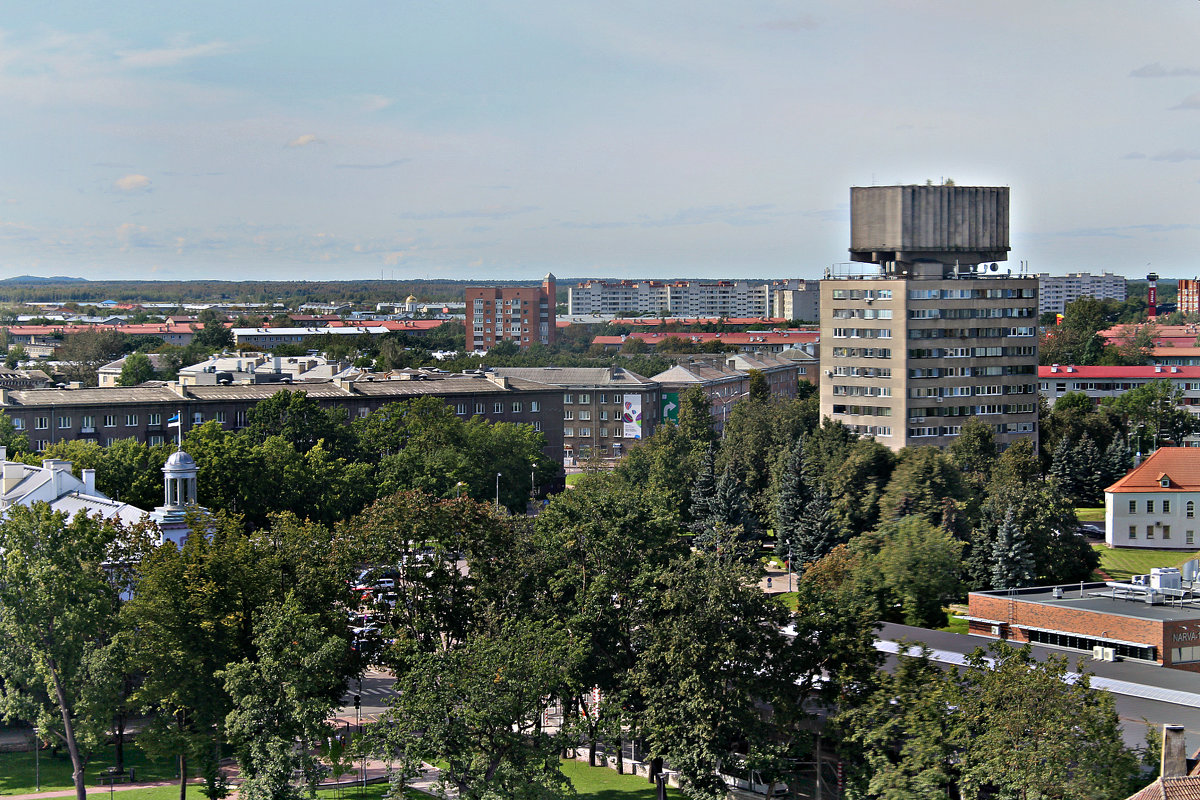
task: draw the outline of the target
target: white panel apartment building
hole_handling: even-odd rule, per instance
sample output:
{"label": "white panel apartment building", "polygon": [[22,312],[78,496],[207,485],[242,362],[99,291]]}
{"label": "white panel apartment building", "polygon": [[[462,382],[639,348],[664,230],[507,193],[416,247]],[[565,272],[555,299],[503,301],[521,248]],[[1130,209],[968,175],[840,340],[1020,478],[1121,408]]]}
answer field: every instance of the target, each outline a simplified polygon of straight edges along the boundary
{"label": "white panel apartment building", "polygon": [[812,298],[815,312],[815,299],[818,293],[817,282],[796,279],[768,282],[730,281],[587,281],[568,288],[569,315],[584,314],[620,315],[627,314],[665,314],[678,317],[756,317],[783,316],[780,309],[772,309],[774,295],[787,290],[799,292]]}
{"label": "white panel apartment building", "polygon": [[1049,312],[1062,313],[1067,305],[1082,297],[1093,297],[1099,299],[1112,299],[1122,302],[1127,299],[1126,277],[1105,272],[1098,276],[1083,272],[1069,274],[1065,276],[1054,276],[1044,273],[1038,274],[1039,288],[1039,314]]}

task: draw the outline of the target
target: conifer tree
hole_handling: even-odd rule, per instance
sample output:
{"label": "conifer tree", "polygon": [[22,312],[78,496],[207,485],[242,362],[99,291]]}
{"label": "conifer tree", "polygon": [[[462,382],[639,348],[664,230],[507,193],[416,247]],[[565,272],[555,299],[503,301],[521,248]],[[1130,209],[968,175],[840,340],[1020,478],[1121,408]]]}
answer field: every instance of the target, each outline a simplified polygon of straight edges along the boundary
{"label": "conifer tree", "polygon": [[829,492],[823,481],[817,487],[802,516],[798,539],[798,546],[794,552],[795,557],[802,563],[814,562],[822,558],[841,542],[838,526],[832,509]]}
{"label": "conifer tree", "polygon": [[1073,448],[1070,441],[1064,436],[1057,444],[1053,453],[1049,473],[1049,477],[1057,483],[1059,491],[1068,497],[1075,498],[1078,493],[1078,476],[1073,457]]}
{"label": "conifer tree", "polygon": [[1019,588],[1030,584],[1035,576],[1034,563],[1025,532],[1017,522],[1011,506],[1006,512],[997,534],[992,550],[992,578],[993,588],[1002,589]]}
{"label": "conifer tree", "polygon": [[1103,470],[1105,486],[1110,485],[1125,475],[1132,467],[1131,453],[1125,441],[1118,435],[1113,438],[1103,455]]}
{"label": "conifer tree", "polygon": [[810,498],[810,493],[802,472],[804,461],[804,440],[801,436],[796,441],[788,458],[786,466],[780,479],[780,485],[774,509],[776,541],[777,552],[781,554],[788,552],[787,544],[792,541],[800,525],[802,516]]}
{"label": "conifer tree", "polygon": [[1073,499],[1082,504],[1097,505],[1102,501],[1102,493],[1105,486],[1104,479],[1104,457],[1090,436],[1084,434],[1073,450],[1072,456],[1077,476],[1077,494]]}
{"label": "conifer tree", "polygon": [[716,479],[714,469],[714,449],[710,446],[702,456],[698,473],[692,487],[690,512],[693,520],[693,530],[697,526],[703,527],[705,521],[712,516],[713,501],[716,491]]}

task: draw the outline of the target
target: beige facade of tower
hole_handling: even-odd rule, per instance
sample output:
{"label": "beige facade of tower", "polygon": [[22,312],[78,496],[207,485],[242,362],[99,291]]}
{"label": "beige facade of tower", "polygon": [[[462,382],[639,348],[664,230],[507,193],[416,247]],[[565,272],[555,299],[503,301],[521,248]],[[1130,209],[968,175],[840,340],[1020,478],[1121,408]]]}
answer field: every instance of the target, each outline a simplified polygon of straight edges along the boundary
{"label": "beige facade of tower", "polygon": [[821,282],[820,413],[895,450],[908,446],[951,444],[967,420],[975,415],[992,426],[1001,449],[1019,438],[1037,440],[1037,279],[1021,277],[945,277],[958,272],[939,268],[911,271],[908,277],[881,276],[825,279]]}

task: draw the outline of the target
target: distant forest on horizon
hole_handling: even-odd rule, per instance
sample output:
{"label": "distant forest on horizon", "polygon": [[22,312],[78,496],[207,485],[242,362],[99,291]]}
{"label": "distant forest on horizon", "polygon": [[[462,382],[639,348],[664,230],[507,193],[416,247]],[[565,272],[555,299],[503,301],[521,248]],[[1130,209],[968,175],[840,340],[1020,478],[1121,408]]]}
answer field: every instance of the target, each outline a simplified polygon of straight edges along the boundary
{"label": "distant forest on horizon", "polygon": [[[108,300],[120,302],[188,303],[282,303],[291,309],[308,302],[347,303],[357,306],[402,301],[411,293],[422,303],[463,301],[467,286],[540,286],[540,280],[420,280],[234,281],[201,280],[183,281],[94,281],[75,278],[46,278],[22,276],[0,280],[0,303],[53,302],[92,305]],[[618,280],[601,278],[558,278],[557,303],[567,303],[567,288],[584,280]],[[1159,279],[1159,302],[1171,302],[1175,299],[1177,281],[1173,279]],[[1127,280],[1129,297],[1146,296],[1146,281]],[[718,280],[713,278],[668,278],[663,280]],[[747,278],[737,280],[764,281],[771,279]]]}

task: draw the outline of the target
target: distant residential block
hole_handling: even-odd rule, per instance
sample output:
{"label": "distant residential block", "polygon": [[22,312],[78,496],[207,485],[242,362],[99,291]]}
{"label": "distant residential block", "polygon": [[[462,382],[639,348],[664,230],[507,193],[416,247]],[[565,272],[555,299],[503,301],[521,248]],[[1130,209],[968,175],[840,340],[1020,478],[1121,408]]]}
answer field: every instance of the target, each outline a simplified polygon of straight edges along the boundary
{"label": "distant residential block", "polygon": [[500,341],[512,341],[524,349],[535,343],[550,345],[557,340],[558,331],[556,321],[556,278],[548,273],[540,287],[467,287],[466,292],[466,346],[468,350],[488,350]]}
{"label": "distant residential block", "polygon": [[1060,276],[1053,276],[1047,273],[1038,274],[1039,288],[1039,314],[1048,312],[1062,313],[1067,305],[1082,297],[1092,297],[1103,300],[1110,299],[1122,302],[1127,299],[1126,277],[1105,272],[1099,275],[1081,272]]}
{"label": "distant residential block", "polygon": [[568,288],[568,314],[647,314],[696,317],[763,317],[774,316],[789,319],[817,320],[818,282],[797,279],[769,282],[737,281],[587,281]]}

